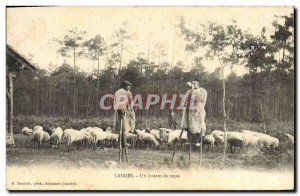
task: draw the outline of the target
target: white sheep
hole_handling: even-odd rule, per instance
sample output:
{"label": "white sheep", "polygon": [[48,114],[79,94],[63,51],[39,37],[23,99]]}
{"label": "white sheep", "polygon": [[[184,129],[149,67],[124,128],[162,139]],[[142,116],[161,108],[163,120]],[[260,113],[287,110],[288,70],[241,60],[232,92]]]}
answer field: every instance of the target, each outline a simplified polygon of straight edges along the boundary
{"label": "white sheep", "polygon": [[43,130],[43,127],[41,126],[36,126],[33,128],[33,132],[34,131],[41,129]]}
{"label": "white sheep", "polygon": [[243,130],[245,131],[242,131],[243,145],[246,149],[251,149],[255,150],[258,145],[259,135],[260,134],[256,134],[252,132],[247,131]]}
{"label": "white sheep", "polygon": [[248,130],[242,130],[242,133],[245,134],[253,135],[258,137],[262,135],[267,135],[265,134],[254,131]]}
{"label": "white sheep", "polygon": [[254,139],[258,138],[256,143],[258,147],[268,147],[273,148],[278,147],[279,143],[279,140],[276,138],[266,134],[253,131],[247,130],[243,130],[242,133],[245,134],[254,136],[251,138]]}
{"label": "white sheep", "polygon": [[82,131],[86,131],[90,133],[92,138],[92,148],[95,149],[97,145],[98,142],[105,142],[106,137],[108,133],[109,132],[104,132],[103,129],[102,129],[98,127],[86,127],[88,128],[82,129]]}
{"label": "white sheep", "polygon": [[21,132],[23,135],[27,136],[25,140],[25,146],[27,146],[30,139],[31,134],[32,136],[33,130],[27,127],[24,127]]}
{"label": "white sheep", "polygon": [[91,134],[93,135],[95,133],[100,133],[104,132],[103,129],[96,127],[87,127],[87,128],[83,130],[85,130]]}
{"label": "white sheep", "polygon": [[163,131],[167,133],[173,132],[174,130],[166,128],[160,128],[157,130]]}
{"label": "white sheep", "polygon": [[154,136],[148,133],[147,133],[143,130],[137,130],[139,129],[135,130],[137,134],[139,140],[140,140],[145,143],[148,143],[149,145],[153,144],[152,145],[157,148],[159,146],[159,142],[156,140]]}
{"label": "white sheep", "polygon": [[[171,132],[169,132],[168,137],[167,143],[170,145],[175,143],[174,142],[179,140],[180,135],[182,131],[183,130],[175,130]],[[184,130],[181,137],[181,141],[187,141],[187,132],[185,131]]]}
{"label": "white sheep", "polygon": [[282,152],[288,152],[293,153],[293,152],[289,150],[292,150],[294,147],[294,136],[291,135],[286,133],[278,133],[276,134],[278,139],[279,139],[280,146],[279,147]]}
{"label": "white sheep", "polygon": [[76,131],[78,131],[71,128],[69,129],[65,129],[63,132],[62,139],[62,143],[68,142],[66,141],[68,133],[71,132]]}
{"label": "white sheep", "polygon": [[69,129],[67,129],[63,130],[62,141],[63,142],[68,142],[66,141],[67,137],[67,136],[69,133],[70,132],[79,131],[72,128]]}
{"label": "white sheep", "polygon": [[207,152],[208,150],[209,152],[210,148],[213,149],[214,152],[214,150],[215,138],[211,135],[206,135],[205,137],[204,135],[203,142],[203,146],[206,145],[208,146]]}
{"label": "white sheep", "polygon": [[106,142],[108,142],[110,147],[114,146],[117,146],[119,139],[119,134],[115,134],[110,132],[106,132],[106,139],[105,137]]}
{"label": "white sheep", "polygon": [[294,136],[291,135],[286,133],[285,136],[287,137],[287,141],[291,144],[293,145],[294,143]]}
{"label": "white sheep", "polygon": [[41,145],[46,142],[50,139],[50,135],[46,132],[42,130],[44,129],[41,127],[35,127],[33,132],[30,136],[30,141],[33,142],[34,148],[35,146],[35,142],[37,142],[40,149]]}
{"label": "white sheep", "polygon": [[[68,149],[69,152],[70,150],[70,148],[73,142],[77,141],[77,132],[79,131],[71,129],[66,129],[63,134],[64,136],[64,140],[66,141]],[[79,149],[79,146],[78,147]]]}
{"label": "white sheep", "polygon": [[70,150],[70,148],[73,142],[77,142],[77,149],[79,149],[79,145],[81,141],[88,140],[92,139],[89,137],[91,137],[90,133],[82,131],[78,131],[73,129],[67,129],[69,130],[65,130],[64,132],[67,143],[68,149],[69,152]]}
{"label": "white sheep", "polygon": [[211,132],[211,134],[215,139],[215,145],[218,146],[222,146],[224,143],[224,132],[219,130],[215,130]]}
{"label": "white sheep", "polygon": [[48,133],[44,131],[43,134],[43,141],[45,141],[45,142],[49,140],[50,140],[50,136],[49,133]]}
{"label": "white sheep", "polygon": [[126,135],[126,139],[129,144],[132,145],[133,150],[134,149],[136,141],[138,136],[132,133],[127,133]]}
{"label": "white sheep", "polygon": [[219,135],[224,136],[224,132],[219,130],[215,130],[211,132],[211,135],[215,136],[213,135]]}
{"label": "white sheep", "polygon": [[173,132],[173,130],[165,128],[159,128],[158,130],[160,131],[160,135],[161,143],[167,143],[168,139],[168,136],[170,132]]}
{"label": "white sheep", "polygon": [[150,134],[154,136],[157,141],[161,141],[160,135],[160,131],[156,129],[152,129],[151,131],[150,129]]}
{"label": "white sheep", "polygon": [[80,132],[82,132],[85,136],[85,137],[82,141],[82,145],[87,146],[87,143],[92,143],[93,141],[93,139],[92,134],[85,129],[81,129]]}
{"label": "white sheep", "polygon": [[33,132],[33,130],[27,127],[24,127],[21,132],[22,134],[28,136],[32,134]]}
{"label": "white sheep", "polygon": [[83,128],[78,131],[85,131],[89,132],[87,128]]}
{"label": "white sheep", "polygon": [[103,129],[102,129],[98,127],[93,127],[93,130],[101,132],[103,132]]}
{"label": "white sheep", "polygon": [[260,135],[258,140],[257,142],[259,147],[263,147],[274,148],[278,147],[279,143],[279,140],[277,138],[264,134],[262,135]]}
{"label": "white sheep", "polygon": [[108,132],[106,134],[106,138],[104,138],[108,141],[113,141],[118,142],[118,138],[119,134],[116,134]]}
{"label": "white sheep", "polygon": [[88,131],[94,129],[91,127],[86,127],[88,128],[83,128],[86,129]]}
{"label": "white sheep", "polygon": [[243,137],[242,133],[238,132],[226,132],[226,136],[229,147],[231,151],[232,154],[234,150],[232,149],[236,149],[238,146],[241,150],[243,146]]}
{"label": "white sheep", "polygon": [[53,147],[58,147],[60,144],[62,139],[63,131],[61,127],[56,127],[58,128],[55,128],[50,138],[51,141],[52,139],[54,143],[53,143],[52,147],[55,148]]}
{"label": "white sheep", "polygon": [[92,128],[94,129],[90,131],[90,133],[92,137],[93,144],[92,148],[95,149],[97,147],[97,143],[99,142],[103,142],[104,143],[108,133],[103,131],[102,129],[98,129]]}

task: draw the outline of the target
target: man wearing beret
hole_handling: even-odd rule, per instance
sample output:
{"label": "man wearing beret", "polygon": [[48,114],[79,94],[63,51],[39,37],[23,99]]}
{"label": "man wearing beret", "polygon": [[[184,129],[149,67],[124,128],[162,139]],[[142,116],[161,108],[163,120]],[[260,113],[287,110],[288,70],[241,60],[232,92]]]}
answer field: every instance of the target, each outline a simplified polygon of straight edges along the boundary
{"label": "man wearing beret", "polygon": [[[116,132],[120,132],[121,126],[121,121],[122,123],[122,131],[126,137],[128,132],[133,131],[135,128],[135,113],[132,106],[131,101],[132,103],[132,94],[130,91],[130,89],[132,85],[132,83],[126,80],[121,83],[120,89],[115,92],[114,99],[114,108],[115,112],[114,119],[114,131]],[[126,141],[122,141],[122,147],[126,147],[125,146]]]}

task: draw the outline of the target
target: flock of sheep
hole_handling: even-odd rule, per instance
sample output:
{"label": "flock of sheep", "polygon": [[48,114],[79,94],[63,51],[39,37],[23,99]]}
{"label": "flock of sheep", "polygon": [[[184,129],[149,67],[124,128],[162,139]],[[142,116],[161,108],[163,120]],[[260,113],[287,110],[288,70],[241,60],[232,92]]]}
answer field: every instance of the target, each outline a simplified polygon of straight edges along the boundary
{"label": "flock of sheep", "polygon": [[[27,136],[26,145],[36,147],[36,143],[40,147],[45,146],[49,146],[54,148],[59,147],[63,144],[66,145],[69,152],[72,145],[76,143],[78,150],[80,146],[88,147],[89,146],[95,149],[98,147],[118,147],[119,143],[119,134],[113,133],[110,127],[104,130],[98,127],[88,127],[80,130],[68,129],[63,130],[59,127],[51,129],[48,129],[41,126],[37,126],[32,129],[25,127],[22,130],[22,134]],[[281,136],[277,138],[266,134],[248,130],[243,130],[240,132],[227,132],[225,137],[225,132],[218,130],[213,130],[209,135],[205,135],[203,139],[203,147],[207,145],[207,150],[215,150],[215,147],[223,148],[225,139],[227,140],[229,150],[233,153],[237,151],[237,149],[252,149],[257,150],[263,148],[275,149],[279,147],[280,143],[284,143],[291,147],[294,145],[294,137],[289,134],[281,134]],[[173,130],[165,128],[161,128],[157,129],[151,129],[141,130],[137,129],[126,134],[126,139],[128,147],[132,147],[133,149],[136,147],[149,149],[154,148],[156,149],[165,144],[170,147],[177,143],[183,144],[187,142],[187,133],[185,130],[179,140],[181,130]]]}

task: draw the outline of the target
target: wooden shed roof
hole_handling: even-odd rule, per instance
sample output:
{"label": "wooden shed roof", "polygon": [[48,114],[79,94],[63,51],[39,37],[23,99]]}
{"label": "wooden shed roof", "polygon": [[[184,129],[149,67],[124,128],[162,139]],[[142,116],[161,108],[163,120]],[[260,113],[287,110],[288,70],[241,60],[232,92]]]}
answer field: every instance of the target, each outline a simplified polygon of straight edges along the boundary
{"label": "wooden shed roof", "polygon": [[6,47],[6,66],[8,67],[9,71],[18,71],[18,72],[22,70],[27,70],[32,71],[36,70],[36,67],[31,63],[15,49],[11,46],[7,44]]}

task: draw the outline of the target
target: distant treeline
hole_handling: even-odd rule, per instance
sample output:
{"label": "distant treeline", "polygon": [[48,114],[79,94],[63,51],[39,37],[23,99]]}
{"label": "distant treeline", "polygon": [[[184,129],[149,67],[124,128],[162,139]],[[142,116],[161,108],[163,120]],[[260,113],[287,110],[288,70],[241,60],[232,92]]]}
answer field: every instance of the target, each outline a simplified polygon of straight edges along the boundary
{"label": "distant treeline", "polygon": [[[97,79],[82,72],[74,72],[73,68],[67,64],[63,64],[50,74],[47,73],[43,70],[38,70],[37,75],[34,77],[32,73],[20,73],[15,79],[14,97],[15,109],[15,114],[32,115],[65,116],[72,116],[73,102],[73,78],[76,77],[77,84],[76,89],[76,117],[85,117],[89,116],[94,117],[98,115],[108,117],[113,115],[112,111],[102,111],[99,107],[99,102],[96,95],[97,89]],[[267,119],[271,120],[286,120],[293,119],[294,115],[294,73],[285,74],[284,77],[280,77],[276,71],[270,73],[266,78],[253,73],[247,74],[242,77],[238,77],[234,72],[229,75],[226,80],[227,95],[226,100],[229,118],[236,120],[244,120],[258,122],[262,120],[262,109]],[[134,85],[132,89],[133,95],[137,93],[142,94],[168,94],[170,99],[172,94],[180,94],[184,93],[188,90],[184,83],[195,78],[199,79],[202,87],[208,91],[208,95],[206,109],[208,118],[218,118],[222,116],[222,82],[220,79],[220,70],[216,69],[214,73],[208,73],[204,71],[199,72],[195,68],[188,72],[183,72],[180,67],[175,67],[168,71],[160,69],[154,70],[147,74],[141,72],[139,61],[133,61],[125,68],[121,69],[120,76],[113,71],[110,67],[102,71],[99,77],[99,98],[108,93],[113,93],[119,88],[119,80],[127,79],[131,81]],[[168,111],[160,110],[158,104],[157,107],[151,107],[149,111],[136,111],[139,117],[153,116],[160,117],[168,114]],[[177,116],[182,114],[178,111]]]}

